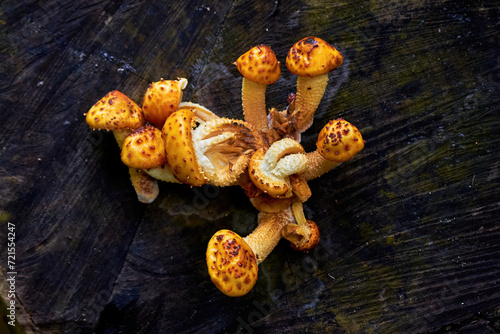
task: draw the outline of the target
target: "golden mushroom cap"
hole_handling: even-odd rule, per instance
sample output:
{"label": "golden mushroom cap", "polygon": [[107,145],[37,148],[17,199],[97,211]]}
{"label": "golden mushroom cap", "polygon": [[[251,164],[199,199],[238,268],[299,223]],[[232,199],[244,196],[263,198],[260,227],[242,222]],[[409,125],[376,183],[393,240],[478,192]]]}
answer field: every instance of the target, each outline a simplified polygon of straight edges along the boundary
{"label": "golden mushroom cap", "polygon": [[160,130],[150,125],[145,125],[126,137],[123,142],[121,154],[121,159],[124,164],[130,167],[138,169],[148,169],[157,167],[166,163],[166,154],[162,134]]}
{"label": "golden mushroom cap", "polygon": [[113,90],[106,95],[92,106],[86,114],[86,123],[93,129],[117,130],[126,129],[135,129],[144,125],[146,121],[141,109],[137,104],[124,94],[117,90]]}
{"label": "golden mushroom cap", "polygon": [[219,290],[228,296],[232,297],[236,297],[244,295],[250,291],[256,283],[258,276],[258,268],[254,252],[241,236],[234,232],[229,230],[220,230],[213,235],[208,244],[206,255],[207,266],[210,277]]}
{"label": "golden mushroom cap", "polygon": [[259,45],[254,47],[239,57],[235,63],[234,62],[242,76],[248,80],[259,83],[268,85],[274,83],[279,79],[281,72],[280,64],[271,48],[265,45]]}
{"label": "golden mushroom cap", "polygon": [[320,132],[316,145],[319,153],[327,160],[339,162],[343,162],[350,159],[364,148],[364,141],[358,129],[350,123],[342,119],[338,119],[336,120],[330,120],[323,128]]}
{"label": "golden mushroom cap", "polygon": [[192,135],[192,128],[195,123],[195,117],[193,111],[186,109],[179,109],[170,115],[167,119],[162,129],[163,137],[167,154],[167,160],[172,169],[174,176],[180,181],[195,186],[201,186],[206,183],[206,178],[198,162],[193,144]]}
{"label": "golden mushroom cap", "polygon": [[145,118],[155,126],[161,129],[169,115],[173,113],[177,108],[182,99],[183,94],[182,90],[187,86],[187,79],[171,80],[165,80],[163,79],[159,81],[151,83],[144,96],[142,107]]}
{"label": "golden mushroom cap", "polygon": [[343,61],[343,57],[339,51],[325,41],[317,37],[308,37],[299,41],[292,46],[287,54],[286,65],[291,73],[299,76],[308,77],[313,77],[324,74],[334,70],[341,65]]}
{"label": "golden mushroom cap", "polygon": [[319,243],[320,239],[320,234],[319,229],[317,225],[314,221],[308,219],[306,222],[310,235],[308,240],[305,244],[292,242],[291,241],[290,245],[293,249],[301,251],[309,251],[315,249]]}

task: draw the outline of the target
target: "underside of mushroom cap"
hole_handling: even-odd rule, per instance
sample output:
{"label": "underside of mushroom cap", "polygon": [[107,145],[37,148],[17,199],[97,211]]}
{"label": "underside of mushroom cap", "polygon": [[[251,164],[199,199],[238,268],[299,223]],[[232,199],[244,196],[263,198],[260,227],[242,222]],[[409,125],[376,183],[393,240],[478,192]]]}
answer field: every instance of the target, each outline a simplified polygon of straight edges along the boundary
{"label": "underside of mushroom cap", "polygon": [[257,188],[273,197],[288,197],[292,196],[291,186],[288,175],[305,172],[307,165],[307,159],[305,156],[303,147],[297,142],[289,138],[285,138],[273,143],[269,149],[261,148],[254,153],[250,161],[248,170],[250,178]]}
{"label": "underside of mushroom cap", "polygon": [[206,253],[206,258],[208,270],[211,280],[221,292],[231,297],[236,297],[244,295],[250,291],[256,283],[258,276],[258,268],[254,252],[241,236],[234,232],[229,230],[222,230],[215,233],[209,241]]}
{"label": "underside of mushroom cap", "polygon": [[287,54],[286,65],[291,73],[299,76],[308,77],[312,77],[324,74],[334,70],[342,64],[343,60],[343,56],[335,48],[325,41],[317,37],[306,37],[293,45]]}
{"label": "underside of mushroom cap", "polygon": [[124,94],[117,90],[113,90],[107,94],[90,108],[86,115],[86,123],[93,129],[115,130],[130,129],[135,129],[145,124],[146,120],[141,109],[137,104]]}
{"label": "underside of mushroom cap", "polygon": [[338,119],[336,120],[330,120],[323,128],[318,136],[318,140],[316,145],[319,153],[326,159],[331,161],[342,162],[346,161],[350,159],[364,148],[364,141],[358,129],[350,123],[342,119]]}
{"label": "underside of mushroom cap", "polygon": [[225,118],[218,118],[206,122],[197,127],[193,132],[193,144],[197,159],[209,183],[218,186],[227,186],[235,184],[242,173],[246,170],[251,155],[256,149],[265,145],[265,143],[260,134],[249,124],[243,121]]}

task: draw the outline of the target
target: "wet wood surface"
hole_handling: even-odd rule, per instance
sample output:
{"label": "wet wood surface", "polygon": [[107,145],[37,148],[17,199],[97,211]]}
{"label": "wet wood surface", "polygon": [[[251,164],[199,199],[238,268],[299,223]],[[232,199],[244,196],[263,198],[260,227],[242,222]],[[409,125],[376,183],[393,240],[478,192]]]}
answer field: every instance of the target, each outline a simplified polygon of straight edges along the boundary
{"label": "wet wood surface", "polygon": [[[3,298],[7,301],[7,225],[15,224],[17,325],[14,332],[66,333],[273,333],[492,333],[500,331],[500,148],[499,134],[500,49],[498,4],[494,1],[302,1],[110,1],[5,1],[0,4],[0,131],[0,242]],[[204,105],[221,116],[241,119],[241,77],[231,62],[255,44],[270,44],[282,64],[282,78],[267,89],[268,106],[285,107],[288,94],[294,91],[296,78],[283,65],[288,48],[302,38],[313,34],[334,44],[344,54],[344,64],[330,76],[330,82],[312,127],[301,137],[307,151],[314,150],[318,132],[329,119],[342,117],[358,126],[366,141],[365,149],[355,158],[309,184],[313,195],[305,204],[305,216],[317,222],[323,238],[315,252],[299,253],[282,241],[260,267],[259,279],[253,291],[241,298],[229,298],[218,292],[206,273],[205,249],[211,235],[224,227],[246,236],[255,227],[257,213],[240,188],[191,187],[161,182],[159,197],[149,206],[138,202],[112,134],[90,131],[82,115],[109,90],[118,89],[139,103],[149,83],[161,79],[188,78],[184,98]]]}

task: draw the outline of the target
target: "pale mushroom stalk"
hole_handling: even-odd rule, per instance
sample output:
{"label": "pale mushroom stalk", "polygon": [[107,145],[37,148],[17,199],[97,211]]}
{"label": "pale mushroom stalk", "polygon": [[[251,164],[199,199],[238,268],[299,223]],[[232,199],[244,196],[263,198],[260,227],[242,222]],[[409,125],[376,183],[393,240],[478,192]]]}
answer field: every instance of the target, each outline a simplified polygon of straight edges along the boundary
{"label": "pale mushroom stalk", "polygon": [[297,89],[296,97],[294,103],[294,111],[292,115],[295,119],[295,124],[298,132],[301,133],[311,126],[314,118],[314,114],[324,94],[328,81],[328,73],[334,70],[343,63],[343,57],[335,48],[325,41],[317,37],[307,37],[294,44],[287,54],[286,65],[290,72],[298,76],[296,89]]}
{"label": "pale mushroom stalk", "polygon": [[263,45],[259,45],[252,48],[244,54],[240,56],[234,64],[235,64],[243,77],[242,82],[242,105],[245,120],[256,127],[259,131],[267,131],[268,127],[268,120],[265,100],[265,96],[267,85],[272,84],[278,80],[281,73],[280,64],[270,47]]}
{"label": "pale mushroom stalk", "polygon": [[268,256],[278,243],[281,238],[281,231],[283,227],[292,222],[294,218],[290,208],[279,213],[260,213],[258,219],[259,223],[256,229],[247,237],[243,238],[233,231],[227,230],[221,230],[215,233],[210,240],[207,247],[206,258],[208,271],[212,281],[221,292],[231,297],[236,297],[243,296],[251,290],[257,281],[258,275],[258,265]]}
{"label": "pale mushroom stalk", "polygon": [[267,85],[265,84],[254,82],[244,78],[242,80],[242,106],[245,120],[249,121],[251,123],[256,126],[256,128],[262,131],[266,130],[268,126],[268,122],[265,98],[265,96]]}
{"label": "pale mushroom stalk", "polygon": [[262,263],[277,245],[282,237],[281,233],[283,228],[294,221],[293,215],[289,207],[288,208],[278,213],[259,213],[258,218],[258,225],[254,231],[244,238],[244,239],[254,252],[256,256],[257,264]]}
{"label": "pale mushroom stalk", "polygon": [[287,225],[282,231],[282,236],[291,242],[292,248],[303,251],[307,251],[313,249],[318,245],[320,238],[319,230],[316,224],[311,220],[306,220],[303,210],[303,205],[301,201],[297,201],[292,204],[292,209],[295,221]]}
{"label": "pale mushroom stalk", "polygon": [[306,180],[311,180],[319,177],[337,167],[341,162],[326,160],[316,149],[315,151],[306,153],[306,157],[308,161],[308,168],[305,172],[301,174]]}
{"label": "pale mushroom stalk", "polygon": [[328,74],[323,74],[315,77],[298,77],[296,87],[295,110],[296,124],[299,133],[303,132],[311,126],[314,120],[314,115],[324,95],[329,79]]}

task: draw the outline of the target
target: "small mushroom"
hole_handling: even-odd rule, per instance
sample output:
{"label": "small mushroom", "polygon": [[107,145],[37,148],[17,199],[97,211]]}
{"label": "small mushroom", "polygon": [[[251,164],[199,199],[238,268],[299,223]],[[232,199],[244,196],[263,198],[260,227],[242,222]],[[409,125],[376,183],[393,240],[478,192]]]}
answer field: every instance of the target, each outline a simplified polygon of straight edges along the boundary
{"label": "small mushroom", "polygon": [[303,205],[301,201],[297,201],[292,204],[292,209],[295,220],[295,222],[287,224],[282,231],[282,236],[291,242],[291,247],[297,250],[304,251],[308,251],[314,249],[318,244],[320,240],[320,235],[318,227],[314,221],[306,219],[303,210]]}
{"label": "small mushroom", "polygon": [[342,64],[343,60],[343,56],[335,48],[325,41],[317,37],[307,37],[294,44],[287,54],[286,65],[290,72],[298,76],[296,89],[297,89],[294,105],[295,111],[295,122],[298,132],[301,133],[310,127],[313,121],[314,114],[324,94],[326,86],[328,82],[328,73],[334,70]]}
{"label": "small mushroom", "polygon": [[89,126],[94,129],[115,130],[135,129],[145,124],[146,120],[141,109],[137,104],[124,94],[119,91],[115,90],[105,95],[105,96],[92,106],[86,114],[86,121]]}
{"label": "small mushroom", "polygon": [[187,86],[188,81],[184,77],[177,80],[167,80],[161,79],[160,81],[151,83],[144,96],[142,108],[145,118],[159,129],[161,129],[169,115],[173,113],[177,108],[182,99],[183,94],[182,90]]}
{"label": "small mushroom", "polygon": [[243,238],[233,231],[227,230],[222,230],[215,233],[209,241],[206,254],[206,258],[208,270],[211,280],[221,292],[231,297],[236,297],[243,296],[251,290],[257,281],[258,275],[258,265],[271,253],[282,237],[281,232],[284,226],[293,221],[293,215],[289,208],[279,213],[260,213],[258,217],[258,225],[254,231],[248,236]]}
{"label": "small mushroom", "polygon": [[153,126],[147,125],[141,127],[126,137],[123,142],[121,154],[121,159],[124,164],[130,167],[138,169],[148,169],[160,166],[166,163],[166,153],[161,131]]}
{"label": "small mushroom", "polygon": [[268,127],[267,111],[265,101],[266,86],[272,84],[279,79],[281,72],[280,64],[270,47],[263,45],[259,45],[252,48],[244,54],[240,56],[234,64],[235,64],[243,77],[242,82],[242,104],[245,120],[255,126],[259,130],[266,131]]}
{"label": "small mushroom", "polygon": [[[119,91],[115,90],[107,94],[90,108],[86,115],[86,122],[90,128],[94,129],[112,131],[118,145],[121,150],[123,142],[127,136],[133,132],[133,130],[139,128],[145,124],[146,120],[141,109],[137,104],[124,94]],[[134,168],[129,167],[129,173],[131,181],[140,202],[146,203],[150,203],[156,198],[159,193],[159,188],[156,181],[146,174]]]}
{"label": "small mushroom", "polygon": [[192,129],[196,123],[194,113],[188,109],[179,109],[170,115],[167,119],[162,129],[163,138],[165,143],[165,149],[167,153],[167,160],[172,169],[174,176],[180,181],[195,186],[201,186],[206,183],[206,178],[198,162],[193,145],[192,134]]}
{"label": "small mushroom", "polygon": [[320,176],[329,171],[341,163],[349,160],[364,148],[364,141],[361,134],[357,128],[350,123],[342,119],[330,120],[321,130],[316,144],[317,150],[306,154],[308,161],[308,169],[302,174],[306,180],[310,180]]}
{"label": "small mushroom", "polygon": [[250,179],[257,188],[273,197],[290,197],[293,195],[289,177],[290,175],[304,172],[307,168],[307,160],[304,149],[299,143],[292,139],[288,138],[284,138],[273,143],[269,149],[261,148],[253,154],[249,164],[248,170]]}

